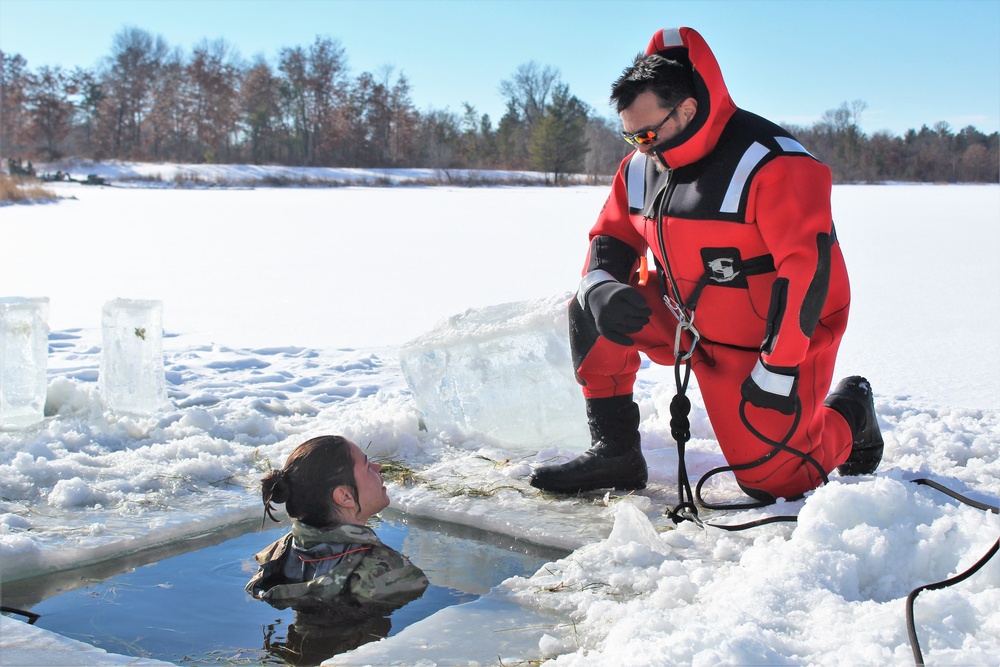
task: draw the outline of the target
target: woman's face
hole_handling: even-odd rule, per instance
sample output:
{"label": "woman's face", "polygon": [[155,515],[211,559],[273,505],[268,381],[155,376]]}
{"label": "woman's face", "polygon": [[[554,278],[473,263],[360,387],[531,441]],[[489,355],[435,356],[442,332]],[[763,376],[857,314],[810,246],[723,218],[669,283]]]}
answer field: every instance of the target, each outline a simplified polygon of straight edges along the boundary
{"label": "woman's face", "polygon": [[358,492],[358,498],[360,505],[360,510],[351,520],[362,524],[389,505],[389,500],[383,479],[380,473],[381,467],[378,463],[370,461],[366,454],[356,445],[352,443],[351,448],[354,465],[354,475]]}

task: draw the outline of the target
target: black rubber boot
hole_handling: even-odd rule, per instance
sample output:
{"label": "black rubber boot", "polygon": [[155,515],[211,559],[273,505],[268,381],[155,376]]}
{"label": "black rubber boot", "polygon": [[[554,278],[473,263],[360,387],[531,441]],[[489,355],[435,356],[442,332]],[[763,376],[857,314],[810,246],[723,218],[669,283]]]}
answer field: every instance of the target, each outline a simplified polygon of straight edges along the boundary
{"label": "black rubber boot", "polygon": [[835,410],[842,415],[850,426],[853,436],[852,450],[846,462],[836,468],[843,476],[865,475],[874,473],[883,457],[884,444],[876,418],[872,389],[868,381],[861,376],[852,376],[842,380],[824,402],[825,405]]}
{"label": "black rubber boot", "polygon": [[639,418],[638,406],[632,401],[632,395],[587,400],[588,421],[592,436],[593,446],[578,458],[563,464],[542,467],[535,470],[530,480],[532,486],[550,492],[571,494],[612,487],[617,490],[637,490],[645,488],[648,477],[647,465],[642,455],[638,430]]}

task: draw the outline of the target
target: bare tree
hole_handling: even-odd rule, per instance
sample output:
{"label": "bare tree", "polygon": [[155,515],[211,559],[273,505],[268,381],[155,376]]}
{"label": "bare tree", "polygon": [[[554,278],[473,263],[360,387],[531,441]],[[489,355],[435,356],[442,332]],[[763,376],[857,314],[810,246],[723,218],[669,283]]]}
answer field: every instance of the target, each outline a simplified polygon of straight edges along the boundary
{"label": "bare tree", "polygon": [[18,156],[27,149],[28,118],[26,112],[26,89],[29,84],[29,75],[26,60],[18,54],[10,55],[0,51],[0,152],[6,158]]}
{"label": "bare tree", "polygon": [[240,90],[240,102],[241,116],[245,135],[249,144],[249,158],[255,165],[278,159],[278,140],[280,125],[280,98],[279,81],[266,61],[262,58],[258,58],[254,65],[245,73]]}
{"label": "bare tree", "polygon": [[319,153],[323,153],[327,164],[334,162],[340,137],[338,131],[338,109],[346,102],[348,83],[344,51],[338,42],[329,38],[318,37],[308,52],[300,47],[282,50],[278,68],[284,76],[281,87],[283,107],[290,124],[300,158],[307,164],[317,164]]}
{"label": "bare tree", "polygon": [[544,114],[554,88],[559,81],[560,75],[558,70],[549,66],[542,67],[535,60],[519,66],[511,79],[502,81],[499,89],[504,98],[513,105],[529,127],[533,126]]}
{"label": "bare tree", "polygon": [[195,48],[186,70],[189,87],[189,102],[195,127],[195,137],[200,153],[199,159],[211,162],[228,157],[237,128],[238,94],[240,67],[238,56],[229,44],[220,39],[212,42],[202,41]]}
{"label": "bare tree", "polygon": [[334,164],[344,140],[344,135],[342,131],[341,111],[346,102],[349,88],[348,72],[345,52],[339,41],[326,37],[317,37],[309,49],[308,66],[308,89],[311,95],[314,114],[312,133],[314,139],[315,153],[312,158],[312,163],[325,164]]}
{"label": "bare tree", "polygon": [[351,145],[345,150],[346,156],[352,164],[377,167],[386,165],[387,160],[386,149],[389,121],[389,116],[386,90],[370,72],[364,72],[358,76],[351,89],[347,114],[348,132],[352,138]]}
{"label": "bare tree", "polygon": [[197,161],[197,155],[194,148],[195,120],[187,98],[189,85],[183,55],[180,49],[174,49],[160,61],[155,79],[151,82],[150,89],[151,104],[146,119],[146,154],[155,159],[177,159]]}
{"label": "bare tree", "polygon": [[613,175],[616,171],[620,163],[630,149],[629,145],[622,140],[620,132],[621,128],[620,122],[616,119],[608,119],[592,116],[588,120],[585,132],[586,141],[589,148],[584,161],[584,170],[595,182]]}
{"label": "bare tree", "polygon": [[107,93],[106,101],[114,115],[112,129],[112,143],[116,157],[142,157],[144,120],[152,104],[151,92],[161,64],[169,50],[163,38],[134,27],[127,27],[113,37],[112,51],[104,77]]}
{"label": "bare tree", "polygon": [[289,131],[289,146],[294,151],[290,157],[294,161],[307,162],[312,150],[311,143],[312,113],[308,88],[307,74],[308,70],[307,55],[302,47],[281,49],[278,67],[282,75],[280,89],[283,120]]}
{"label": "bare tree", "polygon": [[862,147],[865,137],[860,127],[861,116],[867,105],[863,100],[856,100],[849,105],[846,101],[836,109],[826,111],[820,123],[835,155],[839,171],[838,176],[849,181],[862,179],[861,161]]}
{"label": "bare tree", "polygon": [[68,96],[74,91],[71,77],[59,67],[42,66],[36,75],[31,78],[27,87],[26,103],[30,124],[30,134],[33,144],[37,146],[44,159],[50,160],[62,156],[58,145],[68,136],[74,108]]}
{"label": "bare tree", "polygon": [[438,169],[450,168],[454,166],[456,150],[460,133],[458,116],[452,112],[444,110],[432,110],[422,115],[420,122],[420,162],[425,166]]}
{"label": "bare tree", "polygon": [[94,140],[94,133],[100,119],[99,115],[101,104],[105,96],[104,91],[95,72],[89,69],[77,67],[73,72],[74,92],[73,98],[76,111],[76,122],[72,130],[73,135],[71,152],[75,154],[93,157],[99,159],[103,157]]}

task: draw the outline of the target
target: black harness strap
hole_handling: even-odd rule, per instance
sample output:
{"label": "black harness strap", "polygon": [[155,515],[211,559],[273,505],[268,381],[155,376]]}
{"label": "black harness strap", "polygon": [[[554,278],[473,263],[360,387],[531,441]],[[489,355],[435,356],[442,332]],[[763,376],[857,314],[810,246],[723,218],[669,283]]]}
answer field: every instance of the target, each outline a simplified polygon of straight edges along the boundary
{"label": "black harness strap", "polygon": [[[772,254],[768,254],[747,259],[742,262],[742,267],[739,275],[746,276],[758,275],[776,271]],[[712,280],[715,274],[710,270],[706,268],[704,272],[684,305],[689,311],[694,311],[704,289]]]}

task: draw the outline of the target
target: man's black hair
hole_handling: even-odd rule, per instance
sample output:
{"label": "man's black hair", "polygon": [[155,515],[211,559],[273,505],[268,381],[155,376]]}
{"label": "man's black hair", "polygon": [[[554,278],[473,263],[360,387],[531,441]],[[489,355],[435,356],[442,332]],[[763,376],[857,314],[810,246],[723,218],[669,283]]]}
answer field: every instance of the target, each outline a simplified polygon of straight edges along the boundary
{"label": "man's black hair", "polygon": [[616,106],[616,111],[620,113],[630,106],[639,95],[647,91],[652,91],[659,100],[660,106],[666,109],[679,103],[689,97],[695,97],[694,86],[690,66],[679,61],[666,58],[658,54],[647,55],[640,53],[632,63],[613,84],[610,99]]}

